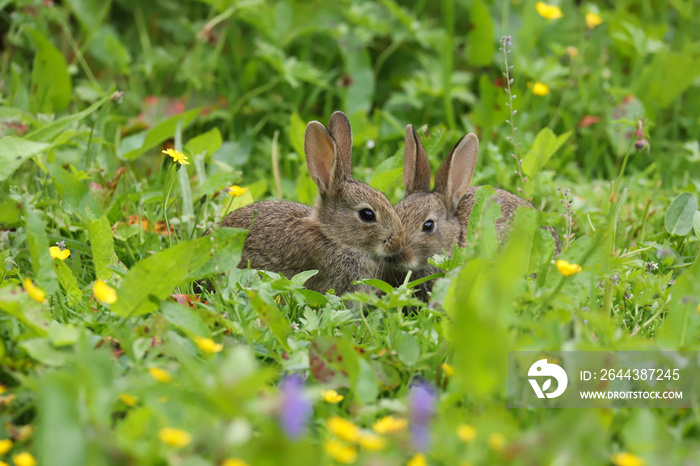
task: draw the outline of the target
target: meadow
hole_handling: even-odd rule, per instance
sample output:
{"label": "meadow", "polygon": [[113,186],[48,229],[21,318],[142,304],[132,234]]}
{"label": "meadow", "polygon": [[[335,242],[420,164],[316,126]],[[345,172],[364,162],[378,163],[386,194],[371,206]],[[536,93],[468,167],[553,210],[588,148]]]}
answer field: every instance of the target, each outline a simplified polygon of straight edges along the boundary
{"label": "meadow", "polygon": [[[0,0],[0,466],[152,465],[223,466],[368,464],[372,465],[700,465],[700,398],[697,388],[685,408],[508,409],[508,351],[696,351],[700,349],[700,9],[694,0],[620,0],[616,2],[447,0],[434,1],[110,0]],[[414,297],[411,278],[398,288],[366,277],[379,293],[321,294],[303,288],[313,271],[290,277],[236,267],[247,231],[223,228],[205,237],[227,212],[258,200],[283,199],[312,205],[318,193],[305,164],[304,127],[312,119],[326,123],[336,109],[348,114],[353,130],[353,175],[384,193],[394,205],[401,200],[405,127],[413,124],[425,145],[434,174],[455,143],[468,131],[478,135],[481,147],[473,183],[517,191],[538,209],[518,211],[508,240],[498,245],[493,205],[480,201],[473,210],[468,247],[431,259],[444,270],[426,303]],[[552,240],[539,226],[554,225],[564,244],[556,266]],[[202,291],[195,283],[211,279],[212,289]]]}

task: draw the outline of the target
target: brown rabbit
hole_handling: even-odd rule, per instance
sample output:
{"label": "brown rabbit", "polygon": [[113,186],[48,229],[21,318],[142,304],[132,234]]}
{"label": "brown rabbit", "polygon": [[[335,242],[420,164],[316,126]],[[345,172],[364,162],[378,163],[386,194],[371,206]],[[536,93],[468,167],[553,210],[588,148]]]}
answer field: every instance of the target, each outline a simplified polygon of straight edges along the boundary
{"label": "brown rabbit", "polygon": [[221,227],[250,228],[238,268],[252,267],[280,273],[288,278],[303,271],[316,269],[320,272],[306,282],[306,288],[322,293],[333,288],[337,295],[360,289],[353,281],[376,277],[377,263],[384,258],[397,253],[405,240],[405,232],[400,220],[387,198],[381,193],[351,177],[352,134],[349,121],[343,112],[335,112],[331,117],[328,129],[318,121],[309,122],[305,132],[305,154],[310,175],[320,190],[314,209],[303,204],[281,201],[263,201],[246,206],[228,214],[222,222]]}
{"label": "brown rabbit", "polygon": [[[395,208],[406,230],[406,243],[399,254],[386,258],[381,265],[380,277],[394,286],[402,284],[407,272],[412,269],[414,279],[421,278],[440,271],[427,263],[428,259],[436,254],[452,252],[455,242],[461,247],[465,246],[470,215],[475,203],[475,196],[478,186],[470,187],[478,153],[478,138],[472,133],[465,135],[452,150],[439,169],[435,179],[434,189],[430,192],[430,167],[427,154],[411,124],[406,129],[403,179],[407,197],[397,204]],[[510,192],[496,188],[497,199],[501,205],[501,216],[496,222],[496,230],[500,237],[506,234],[518,207],[534,208],[529,202]],[[561,251],[561,243],[557,234],[551,227],[546,227],[553,235],[557,245],[555,255]],[[426,292],[432,286],[428,284],[420,292],[422,299],[428,298]]]}

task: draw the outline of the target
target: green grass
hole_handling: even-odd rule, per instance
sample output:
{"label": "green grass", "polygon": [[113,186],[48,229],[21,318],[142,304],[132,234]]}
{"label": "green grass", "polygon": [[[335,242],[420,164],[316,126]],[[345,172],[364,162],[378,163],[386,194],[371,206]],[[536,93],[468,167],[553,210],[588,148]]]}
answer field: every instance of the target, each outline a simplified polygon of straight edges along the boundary
{"label": "green grass", "polygon": [[[0,66],[0,363],[0,438],[15,442],[0,460],[12,464],[12,456],[28,451],[43,465],[207,465],[238,457],[249,464],[335,464],[323,445],[336,438],[325,420],[339,415],[368,432],[385,415],[410,419],[417,383],[432,385],[437,396],[425,458],[430,465],[481,464],[611,464],[615,454],[628,452],[650,464],[697,464],[700,453],[698,394],[685,409],[507,409],[507,351],[698,350],[700,346],[700,217],[697,200],[700,183],[700,23],[697,4],[687,1],[559,2],[564,16],[548,20],[537,14],[534,2],[433,2],[153,1],[67,1],[48,6],[36,0],[0,1],[0,30],[4,37]],[[408,122],[418,127],[435,172],[451,147],[467,132],[478,133],[481,151],[473,183],[523,192],[541,212],[519,212],[507,243],[496,249],[493,214],[486,209],[472,231],[477,240],[451,258],[435,258],[445,271],[427,304],[416,300],[407,284],[381,295],[352,295],[350,307],[332,294],[322,295],[303,289],[306,274],[294,277],[236,269],[245,233],[228,229],[203,237],[230,210],[253,201],[279,197],[312,205],[317,191],[308,174],[303,153],[304,125],[315,118],[326,124],[335,109],[348,113],[354,133],[353,174],[386,194],[393,204],[402,199],[403,133]],[[420,464],[410,430],[380,435],[387,443],[378,451],[358,446],[356,464]],[[278,386],[289,374],[300,374],[311,411],[303,433],[293,439],[280,420],[295,394]],[[550,238],[538,225],[553,224],[566,242],[560,258],[581,265],[583,272],[565,278],[552,262]],[[511,69],[514,117],[510,117],[500,36],[512,36]],[[168,426],[191,434],[188,445],[170,447],[158,434]],[[99,302],[92,289],[99,278],[118,291],[116,303]],[[184,152],[192,163],[182,167],[160,152],[169,146]],[[333,387],[345,398],[336,405],[323,400],[320,392]],[[48,249],[63,241],[71,256],[52,260]],[[41,303],[28,296],[26,278],[46,293]],[[195,281],[211,278],[216,292],[196,293]],[[466,442],[457,433],[463,424],[474,427],[477,436]],[[587,30],[585,13],[599,14],[603,24]],[[512,135],[527,182],[516,173]],[[248,189],[235,199],[225,191],[234,184]],[[151,368],[166,370],[172,379],[158,382]],[[535,82],[549,86],[545,96],[533,93]],[[204,338],[224,347],[210,354]]]}

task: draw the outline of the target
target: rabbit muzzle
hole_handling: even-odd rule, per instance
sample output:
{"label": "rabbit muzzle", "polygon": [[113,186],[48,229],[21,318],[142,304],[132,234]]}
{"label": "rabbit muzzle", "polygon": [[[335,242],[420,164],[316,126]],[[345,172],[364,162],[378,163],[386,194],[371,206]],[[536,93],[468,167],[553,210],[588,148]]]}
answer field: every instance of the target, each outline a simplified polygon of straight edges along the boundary
{"label": "rabbit muzzle", "polygon": [[385,239],[382,245],[381,250],[382,248],[381,254],[384,256],[390,255],[388,256],[394,255],[400,252],[404,246],[405,240],[405,234],[400,234],[392,233],[389,237]]}

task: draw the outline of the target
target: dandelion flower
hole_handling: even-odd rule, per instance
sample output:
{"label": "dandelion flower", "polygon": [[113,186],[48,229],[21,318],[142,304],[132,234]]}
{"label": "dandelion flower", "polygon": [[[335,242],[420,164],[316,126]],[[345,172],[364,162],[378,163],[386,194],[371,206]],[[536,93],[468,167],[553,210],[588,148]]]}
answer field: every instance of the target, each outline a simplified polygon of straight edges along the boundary
{"label": "dandelion flower", "polygon": [[171,148],[168,149],[164,150],[163,149],[162,153],[169,156],[173,158],[173,160],[181,165],[190,165],[186,155],[181,152]]}
{"label": "dandelion flower", "polygon": [[119,395],[119,399],[125,404],[131,407],[135,406],[138,402],[138,398],[128,393],[123,393]]}
{"label": "dandelion flower", "polygon": [[532,91],[534,95],[540,96],[544,96],[550,93],[550,89],[548,85],[538,81],[537,80],[532,87]]}
{"label": "dandelion flower", "polygon": [[15,466],[36,466],[37,464],[36,460],[30,453],[26,452],[22,452],[12,457]]}
{"label": "dandelion flower", "polygon": [[234,186],[230,186],[227,190],[227,194],[230,196],[235,197],[239,197],[243,195],[247,190],[247,188],[243,188],[239,186],[235,185]]}
{"label": "dandelion flower", "polygon": [[243,460],[238,458],[231,458],[224,460],[221,465],[222,466],[249,466],[249,464]]}
{"label": "dandelion flower", "polygon": [[53,259],[57,258],[63,261],[70,256],[70,250],[66,249],[61,249],[61,248],[57,246],[53,246],[49,248],[49,250],[50,254]]}
{"label": "dandelion flower", "polygon": [[172,379],[172,375],[167,371],[157,367],[151,367],[149,370],[150,375],[156,380],[162,383],[169,383]]}
{"label": "dandelion flower", "polygon": [[326,391],[322,391],[322,398],[327,402],[332,404],[336,404],[343,400],[345,396],[338,394],[336,390],[324,390]]}
{"label": "dandelion flower", "polygon": [[115,289],[108,285],[102,280],[97,280],[93,286],[93,291],[96,298],[99,301],[106,304],[111,304],[117,301],[117,294]]}
{"label": "dandelion flower", "polygon": [[619,453],[613,455],[611,459],[612,463],[616,466],[644,466],[645,464],[644,460],[630,453],[625,452]]}
{"label": "dandelion flower", "polygon": [[45,292],[35,285],[30,278],[25,278],[23,282],[23,286],[25,290],[29,295],[33,299],[38,302],[42,303],[45,299],[46,295]]}
{"label": "dandelion flower", "polygon": [[602,18],[597,14],[595,13],[590,12],[585,15],[585,21],[587,29],[592,30],[603,22]]}
{"label": "dandelion flower", "polygon": [[335,440],[329,440],[324,445],[326,453],[339,463],[350,464],[356,460],[357,456],[357,452],[355,448]]}
{"label": "dandelion flower", "polygon": [[173,428],[161,428],[159,431],[159,437],[161,441],[167,445],[172,447],[181,448],[186,446],[192,441],[191,435],[187,432],[179,429]]}
{"label": "dandelion flower", "polygon": [[505,444],[505,438],[503,434],[497,432],[493,432],[489,437],[489,446],[492,450],[496,451],[500,451],[504,448]]}
{"label": "dandelion flower", "polygon": [[327,429],[340,438],[346,440],[354,442],[358,440],[360,432],[357,426],[349,420],[336,416],[326,419]]}
{"label": "dandelion flower", "polygon": [[457,434],[460,439],[465,442],[469,442],[475,438],[477,434],[476,429],[470,425],[466,424],[460,424],[457,430]]}
{"label": "dandelion flower", "polygon": [[373,423],[373,430],[380,434],[388,434],[400,432],[406,429],[408,423],[406,419],[400,418],[396,418],[392,416],[387,416]]}
{"label": "dandelion flower", "polygon": [[536,3],[535,7],[538,14],[546,19],[557,19],[563,16],[562,10],[557,6],[548,4],[542,1]]}
{"label": "dandelion flower", "polygon": [[454,367],[447,363],[443,363],[441,366],[447,377],[452,377],[455,373]]}
{"label": "dandelion flower", "polygon": [[0,455],[4,455],[5,454],[11,450],[13,446],[13,444],[12,440],[8,439],[2,439],[4,440],[0,440]]}
{"label": "dandelion flower", "polygon": [[407,466],[427,466],[427,461],[424,454],[420,453],[416,453],[407,463]]}
{"label": "dandelion flower", "polygon": [[362,432],[356,442],[363,448],[367,450],[374,451],[378,451],[384,449],[386,445],[386,440],[379,436],[370,433]]}
{"label": "dandelion flower", "polygon": [[581,272],[582,270],[581,266],[577,264],[573,264],[568,262],[564,260],[558,260],[555,264],[558,269],[562,275],[568,277]]}
{"label": "dandelion flower", "polygon": [[215,343],[212,339],[207,338],[195,337],[194,341],[203,352],[211,354],[219,352],[223,350],[223,345]]}

